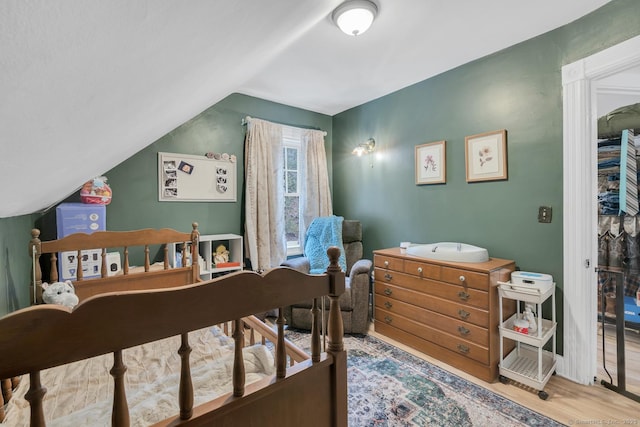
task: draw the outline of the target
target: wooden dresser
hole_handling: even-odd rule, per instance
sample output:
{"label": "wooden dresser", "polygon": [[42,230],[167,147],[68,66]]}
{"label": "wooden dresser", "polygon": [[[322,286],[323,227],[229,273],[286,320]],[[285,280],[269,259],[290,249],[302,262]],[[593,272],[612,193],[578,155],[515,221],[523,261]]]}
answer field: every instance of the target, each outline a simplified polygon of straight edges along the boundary
{"label": "wooden dresser", "polygon": [[[497,281],[509,281],[511,272],[515,269],[515,262],[491,257],[487,263],[457,263],[432,260],[410,256],[400,252],[400,247],[374,251],[375,283],[375,331],[488,382],[495,381],[498,373],[499,353],[499,318]],[[515,313],[515,301],[504,300],[504,319]],[[505,355],[511,349],[512,345],[505,345]]]}

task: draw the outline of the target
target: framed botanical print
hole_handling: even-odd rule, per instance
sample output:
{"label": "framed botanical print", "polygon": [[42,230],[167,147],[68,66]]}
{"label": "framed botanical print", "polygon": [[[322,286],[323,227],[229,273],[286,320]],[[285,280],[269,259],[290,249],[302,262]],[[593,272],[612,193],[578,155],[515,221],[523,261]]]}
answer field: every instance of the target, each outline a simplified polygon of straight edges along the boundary
{"label": "framed botanical print", "polygon": [[465,139],[466,182],[473,182],[499,180],[507,180],[507,135],[505,129],[468,136]]}
{"label": "framed botanical print", "polygon": [[446,140],[419,145],[415,147],[415,175],[416,185],[431,184],[440,184],[446,182]]}

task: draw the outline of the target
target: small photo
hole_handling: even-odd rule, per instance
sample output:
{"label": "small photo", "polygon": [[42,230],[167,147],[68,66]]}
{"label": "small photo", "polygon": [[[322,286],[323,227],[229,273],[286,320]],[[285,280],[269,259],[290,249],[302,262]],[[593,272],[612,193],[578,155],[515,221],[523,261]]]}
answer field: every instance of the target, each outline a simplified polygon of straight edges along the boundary
{"label": "small photo", "polygon": [[177,188],[165,188],[164,191],[164,197],[177,197],[178,195],[178,193]]}
{"label": "small photo", "polygon": [[222,184],[217,184],[217,190],[221,193],[225,193],[227,191],[228,187],[226,185]]}
{"label": "small photo", "polygon": [[177,180],[178,179],[173,178],[165,180],[165,187],[177,187]]}
{"label": "small photo", "polygon": [[193,171],[193,165],[183,161],[181,161],[178,167],[179,170],[188,174],[191,174]]}
{"label": "small photo", "polygon": [[223,176],[218,176],[217,179],[217,183],[220,184],[226,184],[227,182],[227,178]]}
{"label": "small photo", "polygon": [[171,170],[169,171],[165,171],[165,177],[168,178],[176,178],[177,176],[177,171],[175,170]]}
{"label": "small photo", "polygon": [[227,174],[227,170],[226,168],[218,167],[216,169],[216,174],[219,175],[225,175]]}
{"label": "small photo", "polygon": [[165,161],[164,164],[164,169],[168,171],[171,170],[175,170],[176,168],[175,161]]}

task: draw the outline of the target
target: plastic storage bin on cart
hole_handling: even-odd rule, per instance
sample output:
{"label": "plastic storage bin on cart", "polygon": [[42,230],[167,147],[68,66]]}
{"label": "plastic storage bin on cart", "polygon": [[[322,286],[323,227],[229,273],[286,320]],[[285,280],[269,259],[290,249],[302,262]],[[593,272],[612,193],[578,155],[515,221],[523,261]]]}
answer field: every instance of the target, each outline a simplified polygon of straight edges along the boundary
{"label": "plastic storage bin on cart", "polygon": [[[538,396],[545,401],[549,397],[544,388],[551,376],[555,373],[556,363],[556,332],[555,285],[550,276],[536,273],[514,272],[511,278],[511,282],[498,282],[500,319],[499,331],[500,335],[500,351],[499,378],[501,382],[506,383],[508,378],[538,390]],[[514,329],[514,325],[522,316],[522,303],[536,304],[536,331],[524,333]],[[517,301],[516,313],[506,320],[502,320],[503,316],[502,307],[504,297]],[[542,317],[542,305],[550,296],[552,300],[552,312],[551,321]],[[504,358],[504,339],[510,339],[516,342],[516,347]],[[542,349],[552,339],[552,352]]]}

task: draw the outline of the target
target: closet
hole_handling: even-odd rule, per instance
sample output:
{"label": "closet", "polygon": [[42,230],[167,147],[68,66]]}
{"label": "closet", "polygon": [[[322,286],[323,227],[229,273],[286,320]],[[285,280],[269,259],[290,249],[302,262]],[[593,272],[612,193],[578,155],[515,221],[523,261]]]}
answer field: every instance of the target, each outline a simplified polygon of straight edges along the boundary
{"label": "closet", "polygon": [[640,131],[640,103],[615,108],[599,116],[598,123],[598,311],[600,350],[598,361],[599,379],[604,386],[640,402],[640,374],[637,361],[640,357],[640,219],[638,201],[638,172],[640,168],[640,137],[635,133]]}

